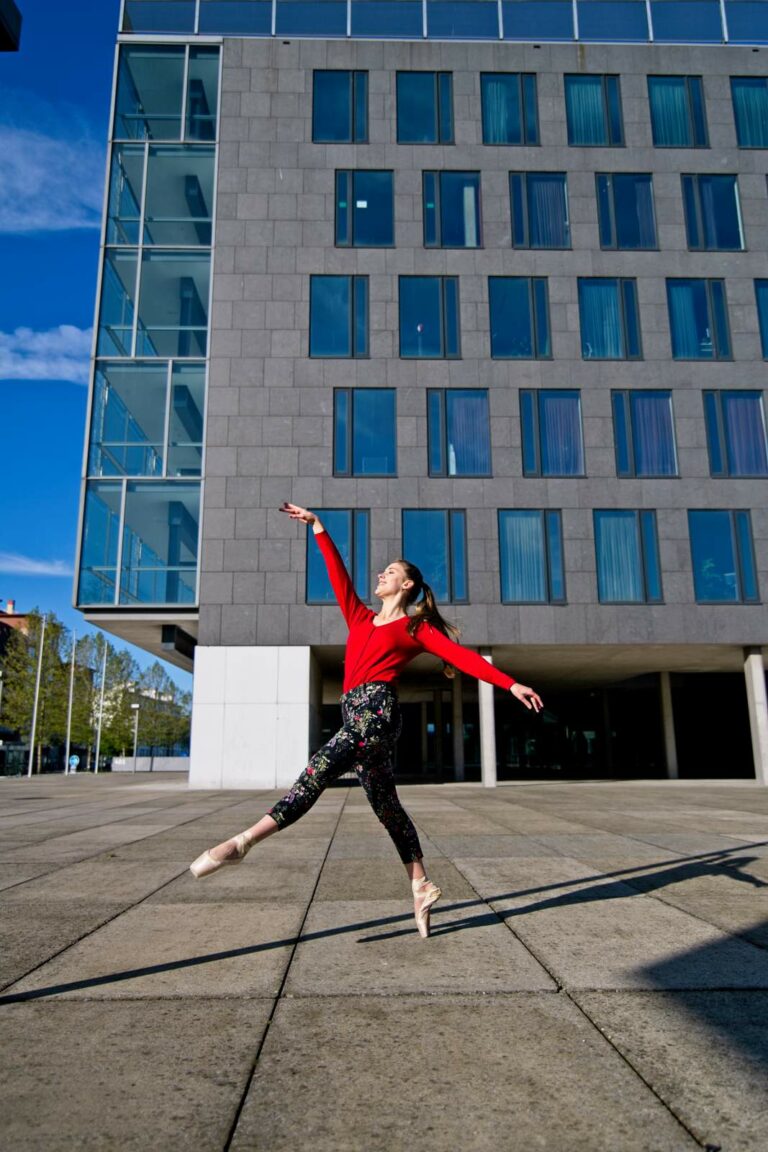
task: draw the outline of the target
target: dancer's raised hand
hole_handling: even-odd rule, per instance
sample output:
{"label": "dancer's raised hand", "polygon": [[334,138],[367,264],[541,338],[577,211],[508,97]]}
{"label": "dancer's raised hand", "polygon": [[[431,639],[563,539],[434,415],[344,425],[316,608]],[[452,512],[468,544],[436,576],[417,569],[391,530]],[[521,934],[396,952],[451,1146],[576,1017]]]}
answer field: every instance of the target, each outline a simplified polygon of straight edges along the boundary
{"label": "dancer's raised hand", "polygon": [[510,690],[513,695],[530,710],[537,712],[541,711],[543,707],[543,702],[539,695],[531,688],[519,683],[515,683]]}
{"label": "dancer's raised hand", "polygon": [[317,517],[313,513],[306,509],[285,501],[278,511],[288,514],[292,519],[300,521],[309,525],[314,525],[317,521]]}

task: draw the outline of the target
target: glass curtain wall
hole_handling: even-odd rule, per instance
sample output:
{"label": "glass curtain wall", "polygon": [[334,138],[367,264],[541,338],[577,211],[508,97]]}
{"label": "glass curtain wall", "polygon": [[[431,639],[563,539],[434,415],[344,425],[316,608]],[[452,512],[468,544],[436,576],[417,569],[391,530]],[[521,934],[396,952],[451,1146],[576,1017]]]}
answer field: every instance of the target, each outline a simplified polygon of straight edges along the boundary
{"label": "glass curtain wall", "polygon": [[197,602],[197,568],[203,456],[216,129],[218,113],[219,53],[215,46],[131,45],[120,47],[112,140],[97,328],[97,357],[93,379],[78,593],[78,605],[189,605]]}

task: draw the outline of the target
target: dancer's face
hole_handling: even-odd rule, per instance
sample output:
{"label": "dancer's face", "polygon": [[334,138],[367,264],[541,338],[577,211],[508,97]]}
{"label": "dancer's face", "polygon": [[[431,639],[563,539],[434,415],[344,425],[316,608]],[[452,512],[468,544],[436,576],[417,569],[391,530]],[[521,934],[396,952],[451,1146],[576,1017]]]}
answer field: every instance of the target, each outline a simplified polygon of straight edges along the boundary
{"label": "dancer's face", "polygon": [[407,578],[404,567],[398,562],[393,562],[382,572],[378,574],[375,595],[382,599],[407,592],[413,585],[413,581]]}

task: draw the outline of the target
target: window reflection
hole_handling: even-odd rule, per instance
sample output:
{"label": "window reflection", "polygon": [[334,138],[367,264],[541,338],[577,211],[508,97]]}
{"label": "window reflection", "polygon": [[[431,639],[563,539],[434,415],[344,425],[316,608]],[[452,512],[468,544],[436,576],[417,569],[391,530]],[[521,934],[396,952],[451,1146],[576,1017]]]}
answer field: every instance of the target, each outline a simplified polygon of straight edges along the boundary
{"label": "window reflection", "polygon": [[762,390],[735,390],[731,391],[704,391],[704,402],[711,476],[749,477],[768,475],[768,448]]}
{"label": "window reflection", "polygon": [[653,249],[657,246],[653,199],[652,178],[651,174],[616,173],[612,174],[598,174],[596,178],[598,211],[601,247],[628,250]]}
{"label": "window reflection", "polygon": [[651,0],[652,21],[655,40],[659,42],[680,43],[719,43],[724,39],[719,0]]}
{"label": "window reflection", "polygon": [[396,394],[394,389],[359,388],[355,389],[337,389],[334,394],[334,471],[340,475],[363,476],[396,476]]}
{"label": "window reflection", "polygon": [[514,0],[502,3],[504,39],[532,40],[537,42],[551,40],[570,40],[574,39],[573,14],[573,6],[570,0],[547,0],[546,4],[538,0]]}
{"label": "window reflection", "polygon": [[723,280],[687,279],[667,279],[668,306],[673,359],[697,359],[702,360],[731,359],[730,337],[728,325],[725,286]]}
{"label": "window reflection", "polygon": [[744,247],[736,176],[724,175],[682,175],[682,185],[688,245],[691,250],[738,250]]}
{"label": "window reflection", "polygon": [[468,599],[466,560],[466,536],[465,515],[464,511],[430,510],[404,510],[402,514],[403,548],[404,559],[417,566],[432,589],[438,602],[459,602]]}
{"label": "window reflection", "polygon": [[208,301],[209,295],[210,257],[192,252],[145,250],[142,256],[141,284],[137,322],[137,356],[205,356],[207,347]]}
{"label": "window reflection", "polygon": [[540,359],[552,357],[550,332],[547,279],[541,278],[516,277],[489,277],[489,297],[491,356],[495,358]]}
{"label": "window reflection", "polygon": [[120,604],[190,604],[195,603],[199,524],[200,484],[142,482],[127,482],[122,543]]}
{"label": "window reflection", "polygon": [[648,87],[653,142],[655,147],[708,147],[708,135],[702,80],[699,76],[649,76]]}
{"label": "window reflection", "polygon": [[423,176],[423,200],[424,244],[428,247],[475,248],[481,246],[480,225],[480,174],[471,172],[425,172]]}
{"label": "window reflection", "polygon": [[454,277],[399,277],[400,356],[406,358],[458,358],[460,354],[459,325],[458,280]]}
{"label": "window reflection", "polygon": [[[331,509],[314,507],[313,511],[319,516],[335,543],[354,584],[358,596],[365,602],[369,602],[371,597],[371,574],[369,570],[369,510]],[[307,572],[306,603],[311,604],[334,604],[336,600],[327,573],[326,567],[313,533],[309,532],[307,536]]]}
{"label": "window reflection", "polygon": [[119,543],[119,524],[122,495],[122,485],[118,483],[94,481],[88,483],[86,490],[78,593],[78,603],[82,605],[114,604]]}
{"label": "window reflection", "polygon": [[502,603],[563,603],[565,599],[565,586],[562,551],[562,528],[560,511],[526,510],[499,510],[499,532]]}
{"label": "window reflection", "polygon": [[389,171],[359,170],[343,170],[336,173],[336,245],[342,247],[389,247],[394,245],[394,188],[393,173]]}
{"label": "window reflection", "polygon": [[541,389],[536,391],[525,389],[520,391],[523,458],[523,474],[529,476],[578,476],[584,474],[584,456],[580,396],[579,390],[561,389]]}
{"label": "window reflection", "polygon": [[483,73],[481,77],[483,144],[515,145],[526,144],[534,145],[539,143],[536,77],[533,73]]}
{"label": "window reflection", "polygon": [[498,35],[498,6],[495,0],[473,0],[463,3],[459,0],[427,0],[427,35],[432,38],[441,39],[496,39]]}
{"label": "window reflection", "polygon": [[671,392],[658,390],[621,390],[612,393],[617,471],[617,476],[674,476],[678,474]]}
{"label": "window reflection", "polygon": [[699,603],[738,602],[757,602],[758,594],[749,511],[741,510],[690,510],[688,514],[695,596]]}
{"label": "window reflection", "polygon": [[594,510],[595,543],[599,602],[603,603],[660,602],[662,598],[660,566],[659,562],[655,511],[617,510]]}
{"label": "window reflection", "polygon": [[313,142],[366,142],[368,135],[367,125],[368,117],[368,74],[363,71],[333,70],[315,70],[313,74],[312,136]]}
{"label": "window reflection", "polygon": [[510,174],[510,187],[513,246],[521,248],[569,248],[571,244],[567,192],[567,177],[565,173],[549,172],[534,172],[514,173]]}
{"label": "window reflection", "polygon": [[396,81],[397,95],[397,142],[414,144],[423,143],[453,143],[453,108],[452,77],[451,73],[421,72],[398,72]]}
{"label": "window reflection", "polygon": [[428,440],[429,470],[431,475],[468,476],[490,476],[490,436],[488,394],[485,389],[436,389],[428,391]]}
{"label": "window reflection", "polygon": [[121,51],[117,86],[114,135],[118,139],[137,140],[179,139],[181,134],[181,118],[185,48],[171,46],[122,46]]}
{"label": "window reflection", "polygon": [[103,264],[97,349],[99,356],[116,356],[123,357],[132,355],[133,330],[136,296],[137,250],[112,249],[106,252]]}

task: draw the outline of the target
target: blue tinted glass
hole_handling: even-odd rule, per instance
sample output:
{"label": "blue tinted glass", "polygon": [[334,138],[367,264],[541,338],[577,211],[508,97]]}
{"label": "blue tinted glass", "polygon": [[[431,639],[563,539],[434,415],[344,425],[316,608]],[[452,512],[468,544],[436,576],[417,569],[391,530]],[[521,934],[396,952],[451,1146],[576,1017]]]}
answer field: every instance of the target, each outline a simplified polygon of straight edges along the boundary
{"label": "blue tinted glass", "polygon": [[582,353],[582,358],[623,359],[626,353],[622,320],[622,304],[619,290],[620,282],[615,279],[579,279],[579,300]]}
{"label": "blue tinted glass", "polygon": [[187,80],[185,131],[186,139],[196,141],[213,141],[216,137],[219,79],[219,52],[217,48],[207,47],[190,47]]}
{"label": "blue tinted glass", "polygon": [[648,37],[648,29],[645,5],[634,0],[612,0],[611,4],[602,0],[579,0],[578,11],[579,39],[586,41],[597,41],[605,43],[610,41],[625,42],[646,41]]}
{"label": "blue tinted glass", "polygon": [[565,583],[562,532],[561,515],[559,511],[547,511],[546,516],[547,538],[549,569],[550,591],[550,598],[552,602],[561,603],[565,601]]}
{"label": "blue tinted glass", "polygon": [[450,598],[450,572],[447,512],[441,510],[419,511],[405,510],[402,515],[404,559],[420,568],[426,582],[431,586],[437,601],[446,603]]}
{"label": "blue tinted glass", "polygon": [[356,70],[353,74],[353,139],[358,142],[367,142],[368,138],[368,73]]}
{"label": "blue tinted glass", "polygon": [[634,280],[625,279],[621,281],[622,300],[624,309],[623,320],[626,343],[626,358],[631,359],[640,359],[642,354],[640,337],[639,316],[637,300],[636,284]]}
{"label": "blue tinted glass", "polygon": [[538,423],[538,412],[535,392],[528,390],[521,390],[520,394],[521,412],[522,438],[523,475],[539,475],[540,469]]}
{"label": "blue tinted glass", "polygon": [[549,390],[537,392],[541,459],[541,475],[546,476],[567,476],[584,475],[584,463],[581,424],[580,395],[578,391]]}
{"label": "blue tinted glass", "polygon": [[336,177],[335,243],[339,246],[347,246],[352,243],[351,224],[352,214],[350,205],[353,194],[353,188],[352,173],[348,171],[337,171]]}
{"label": "blue tinted glass", "polygon": [[651,0],[652,21],[655,40],[659,42],[702,43],[720,43],[723,37],[719,0]]}
{"label": "blue tinted glass", "polygon": [[490,474],[490,438],[488,404],[488,395],[486,391],[477,389],[467,390],[452,389],[445,392],[447,474],[451,475],[466,476]]}
{"label": "blue tinted glass", "polygon": [[322,71],[316,70],[313,75],[312,138],[314,142],[351,142],[353,138],[352,93],[352,71]]}
{"label": "blue tinted glass", "polygon": [[195,0],[125,0],[123,23],[123,30],[129,32],[160,33],[190,33],[195,31]]}
{"label": "blue tinted glass", "polygon": [[196,600],[197,557],[199,527],[200,483],[169,481],[159,482],[127,482],[122,537],[120,603],[193,604]]}
{"label": "blue tinted glass", "polygon": [[529,242],[530,248],[570,248],[570,232],[566,188],[566,175],[562,173],[528,173],[526,177]]}
{"label": "blue tinted glass", "polygon": [[440,277],[400,277],[399,285],[400,357],[439,357],[443,356],[441,289]]}
{"label": "blue tinted glass", "polygon": [[429,470],[431,475],[446,475],[445,451],[445,429],[444,392],[440,390],[429,390],[428,395],[428,442]]}
{"label": "blue tinted glass", "polygon": [[693,128],[687,78],[683,76],[656,76],[648,78],[648,85],[653,143],[657,147],[690,147],[694,145]]}
{"label": "blue tinted glass", "polygon": [[79,580],[77,598],[79,605],[115,603],[116,569],[119,540],[120,515],[122,484],[112,482],[89,482],[86,489]]}
{"label": "blue tinted glass", "polygon": [[537,510],[518,510],[514,511],[499,511],[499,524],[501,581],[502,602],[544,602],[548,601],[547,576],[547,563],[543,514]]}
{"label": "blue tinted glass", "polygon": [[650,174],[614,174],[610,179],[613,193],[616,233],[616,246],[620,249],[652,249],[656,247],[656,240],[652,188],[652,178]]}
{"label": "blue tinted glass", "polygon": [[439,174],[435,172],[423,172],[423,206],[424,246],[429,247],[439,246],[440,240],[438,225],[439,213]]}
{"label": "blue tinted glass", "polygon": [[768,148],[768,84],[764,77],[731,77],[732,97],[737,136],[739,147],[746,148]]}
{"label": "blue tinted glass", "polygon": [[451,358],[457,358],[460,354],[460,330],[458,284],[458,279],[454,277],[445,277],[442,281],[442,289],[444,301],[444,356]]}
{"label": "blue tinted glass", "polygon": [[438,101],[439,135],[440,143],[453,143],[453,111],[452,78],[450,73],[440,72],[438,76]]}
{"label": "blue tinted glass", "polygon": [[688,77],[688,89],[692,112],[694,145],[698,147],[706,147],[708,143],[708,134],[702,80],[700,76]]}
{"label": "blue tinted glass", "polygon": [[726,359],[731,358],[730,336],[727,315],[727,307],[724,281],[713,280],[709,282],[714,332],[717,358]]}
{"label": "blue tinted glass", "polygon": [[608,248],[616,248],[616,232],[614,220],[614,213],[611,180],[610,176],[597,174],[596,183],[600,240],[601,247]]}
{"label": "blue tinted glass", "polygon": [[716,356],[709,314],[707,284],[706,280],[690,280],[675,279],[667,281],[668,305],[673,359],[712,359]]}
{"label": "blue tinted glass", "polygon": [[520,75],[516,73],[491,73],[481,75],[483,142],[487,144],[516,145],[524,142],[524,120],[521,106]]}
{"label": "blue tinted glass", "polygon": [[610,144],[603,77],[599,76],[582,76],[566,75],[565,80],[565,97],[569,144],[587,146]]}
{"label": "blue tinted glass", "polygon": [[478,173],[444,172],[440,174],[440,194],[441,240],[443,247],[455,247],[474,248],[480,246],[480,177]]}
{"label": "blue tinted glass", "polygon": [[547,0],[546,4],[538,0],[514,0],[502,3],[504,34],[504,38],[514,40],[532,40],[537,42],[551,40],[572,40],[574,35],[573,24],[573,8],[571,0]]}
{"label": "blue tinted glass", "polygon": [[350,452],[351,426],[350,408],[351,404],[351,389],[337,389],[334,394],[334,472],[341,475],[349,475],[351,470]]}
{"label": "blue tinted glass", "polygon": [[[91,418],[88,473],[93,476],[162,476],[165,451],[165,428],[168,376],[166,363],[99,363],[95,376]],[[202,412],[195,408],[198,419],[198,443],[202,434]]]}
{"label": "blue tinted glass", "polygon": [[681,178],[688,247],[692,249],[698,249],[705,246],[699,221],[698,200],[697,189],[695,177],[684,174]]}
{"label": "blue tinted glass", "polygon": [[752,542],[750,515],[748,511],[737,511],[733,513],[735,524],[741,588],[741,598],[745,601],[758,601],[757,579]]}
{"label": "blue tinted glass", "polygon": [[368,277],[356,276],[353,280],[354,306],[353,313],[354,341],[354,355],[358,357],[366,357],[368,353]]}
{"label": "blue tinted glass", "polygon": [[351,329],[351,278],[347,276],[312,276],[310,280],[310,357],[348,357],[352,355]]}
{"label": "blue tinted glass", "polygon": [[601,603],[643,602],[645,598],[645,585],[636,512],[630,510],[596,511],[594,513],[594,522],[598,588],[598,598]]}
{"label": "blue tinted glass", "polygon": [[510,182],[511,213],[512,227],[512,245],[518,247],[527,247],[526,211],[524,197],[524,175],[520,173],[510,173]]}
{"label": "blue tinted glass", "polygon": [[766,450],[766,433],[762,391],[724,391],[719,394],[722,408],[722,425],[728,465],[728,476],[768,476],[768,456]]}
{"label": "blue tinted glass", "polygon": [[731,43],[763,44],[768,43],[768,12],[764,0],[727,0],[726,11],[729,34],[729,39]]}
{"label": "blue tinted glass", "polygon": [[498,25],[498,6],[495,0],[473,0],[464,3],[451,0],[429,0],[427,5],[428,37],[439,39],[497,39],[499,34]]}
{"label": "blue tinted glass", "polygon": [[354,552],[352,569],[355,587],[360,598],[366,603],[370,600],[369,544],[369,511],[357,509],[353,514]]}
{"label": "blue tinted glass", "polygon": [[532,145],[539,144],[538,123],[538,106],[536,78],[535,74],[523,74],[523,97],[525,117],[525,142]]}
{"label": "blue tinted glass", "polygon": [[137,254],[136,250],[107,249],[103,265],[99,316],[98,355],[116,357],[130,356],[132,352],[133,325],[136,294]]}
{"label": "blue tinted glass", "polygon": [[346,3],[342,0],[277,0],[276,17],[276,35],[320,35],[345,37],[346,33]]}
{"label": "blue tinted glass", "polygon": [[490,277],[489,282],[489,291],[491,354],[493,358],[534,358],[534,343],[533,320],[531,313],[530,279],[523,277]]}
{"label": "blue tinted glass", "polygon": [[[306,598],[308,603],[334,603],[335,599],[323,557],[312,532],[307,532],[307,589]],[[315,508],[316,513],[320,516],[325,527],[336,545],[348,571],[353,572],[352,512],[345,509],[325,509]],[[362,592],[358,586],[357,592],[363,599],[367,599],[367,589]]]}
{"label": "blue tinted glass", "polygon": [[389,39],[423,38],[423,20],[421,0],[352,0],[351,13],[352,21],[351,28],[353,37],[381,37]]}
{"label": "blue tinted glass", "polygon": [[396,442],[395,393],[394,389],[355,389],[353,393],[353,429],[352,438],[353,460],[353,474],[358,476],[373,475],[396,475],[395,446]]}
{"label": "blue tinted glass", "polygon": [[617,475],[622,478],[633,475],[629,430],[628,426],[628,394],[624,391],[612,392],[612,402]]}
{"label": "blue tinted glass", "polygon": [[212,237],[212,215],[214,196],[214,147],[202,145],[186,146],[160,144],[149,147],[145,192],[143,241],[145,245],[180,246],[190,247],[210,245]]}
{"label": "blue tinted glass", "polygon": [[115,125],[114,134],[117,139],[155,140],[180,138],[184,66],[184,47],[121,46],[115,109]]}
{"label": "blue tinted glass", "polygon": [[735,554],[731,515],[728,511],[689,511],[688,515],[692,557],[695,597],[698,602],[736,602],[739,598],[737,559]]}
{"label": "blue tinted glass", "polygon": [[222,34],[261,35],[269,35],[271,31],[272,0],[213,0],[200,0],[199,19],[199,33],[209,32]]}
{"label": "blue tinted glass", "polygon": [[759,324],[761,341],[762,353],[764,359],[768,358],[768,280],[755,280],[755,289]]}
{"label": "blue tinted glass", "polygon": [[397,77],[397,139],[399,143],[438,143],[438,102],[436,72],[398,72]]}
{"label": "blue tinted glass", "polygon": [[455,601],[466,601],[468,597],[467,580],[466,544],[465,513],[461,511],[451,511],[450,516],[451,582],[452,580],[451,599]]}
{"label": "blue tinted glass", "polygon": [[609,141],[614,147],[623,144],[623,122],[620,97],[619,79],[615,76],[605,76],[605,83],[608,119]]}
{"label": "blue tinted glass", "polygon": [[108,244],[137,245],[139,241],[145,148],[143,144],[118,144],[113,147],[112,160],[110,168],[106,239]]}
{"label": "blue tinted glass", "polygon": [[142,255],[141,278],[137,324],[137,356],[200,357],[206,356],[210,270],[210,253],[176,252],[145,248]]}
{"label": "blue tinted glass", "polygon": [[204,413],[205,409],[206,380],[205,367],[201,364],[179,362],[174,364],[171,383],[172,391],[168,425],[167,475],[182,477],[201,476],[202,470]]}
{"label": "blue tinted glass", "polygon": [[677,476],[677,467],[671,393],[659,391],[634,391],[629,393],[632,427],[632,437],[635,469],[634,474],[638,476]]}
{"label": "blue tinted glass", "polygon": [[655,511],[641,511],[640,516],[640,527],[642,539],[643,558],[645,571],[646,599],[649,603],[660,602],[662,598],[661,573],[658,548]]}
{"label": "blue tinted glass", "polygon": [[703,394],[708,448],[710,464],[710,472],[713,477],[718,477],[726,474],[724,461],[722,439],[723,441],[720,413],[720,406],[718,400],[718,393],[706,390]]}
{"label": "blue tinted glass", "polygon": [[374,171],[358,170],[353,173],[353,233],[355,246],[372,247],[392,246],[394,242],[394,214],[393,173],[386,171]]}
{"label": "blue tinted glass", "polygon": [[[743,248],[742,241],[736,177],[699,175],[695,177],[682,177],[690,248],[701,247],[712,250],[735,250]],[[701,230],[691,217],[695,209],[701,222]]]}
{"label": "blue tinted glass", "polygon": [[543,278],[534,278],[533,287],[535,331],[536,358],[548,358],[552,355],[550,334],[547,281]]}

